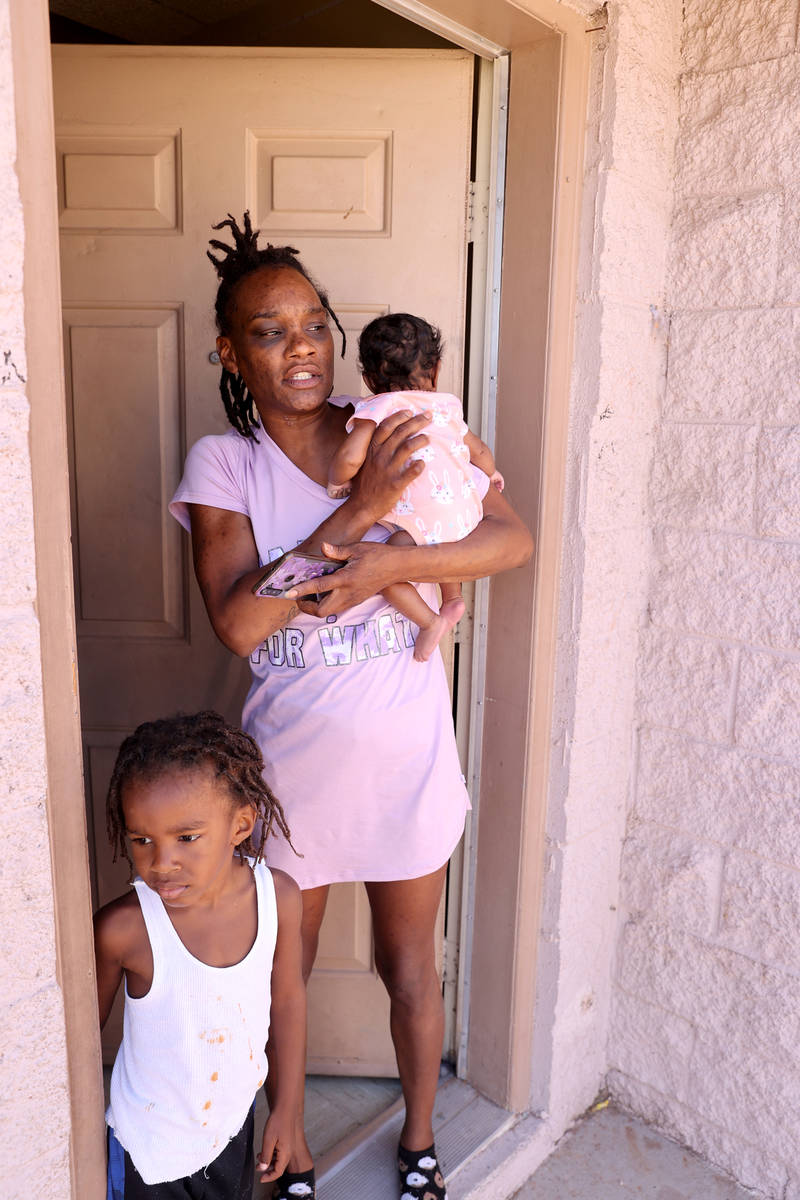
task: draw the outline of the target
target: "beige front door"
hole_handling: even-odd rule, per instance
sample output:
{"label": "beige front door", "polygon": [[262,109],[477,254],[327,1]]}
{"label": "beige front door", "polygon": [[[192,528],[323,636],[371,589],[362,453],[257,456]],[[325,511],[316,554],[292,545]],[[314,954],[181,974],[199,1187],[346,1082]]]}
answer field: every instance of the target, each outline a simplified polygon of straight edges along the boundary
{"label": "beige front door", "polygon": [[[193,579],[186,540],[166,511],[187,448],[201,435],[226,429],[218,388],[219,367],[212,362],[214,273],[204,255],[212,222],[249,207],[255,225],[274,243],[295,245],[330,295],[348,333],[348,355],[337,371],[337,391],[359,391],[354,342],[364,322],[384,310],[417,312],[441,326],[447,348],[441,387],[459,393],[462,381],[467,191],[473,59],[460,51],[226,51],[54,46],[54,66],[68,408],[71,434],[73,523],[81,698],[90,835],[98,904],[125,890],[126,870],[111,863],[105,835],[104,794],[118,744],[138,722],[172,712],[214,707],[236,721],[247,682],[247,666],[215,642]],[[361,886],[339,884],[332,892],[310,993],[309,1069],[334,1073],[395,1073],[385,994],[374,972],[368,906]],[[114,1024],[106,1049],[112,1053],[120,1028]]]}

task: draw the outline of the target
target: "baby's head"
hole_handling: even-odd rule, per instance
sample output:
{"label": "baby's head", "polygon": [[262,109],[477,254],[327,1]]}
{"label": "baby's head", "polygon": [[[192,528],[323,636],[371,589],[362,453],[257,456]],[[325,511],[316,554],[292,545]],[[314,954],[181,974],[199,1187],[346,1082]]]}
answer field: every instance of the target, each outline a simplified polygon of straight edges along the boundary
{"label": "baby's head", "polygon": [[418,317],[404,313],[391,313],[374,319],[362,331],[359,341],[360,366],[366,383],[373,393],[409,390],[435,390],[443,351],[443,345],[440,330]]}
{"label": "baby's head", "polygon": [[[259,859],[274,825],[288,840],[290,836],[281,805],[263,779],[264,760],[255,741],[240,729],[229,724],[216,712],[204,711],[190,715],[180,715],[141,724],[121,745],[110,781],[106,808],[107,828],[115,859],[122,856],[133,866],[126,837],[127,825],[125,807],[127,793],[157,784],[168,777],[202,775],[204,782],[208,781],[221,804],[221,811],[233,814],[250,809],[257,833],[244,837],[237,845],[239,855],[250,854]],[[159,795],[169,796],[169,789],[160,788]]]}

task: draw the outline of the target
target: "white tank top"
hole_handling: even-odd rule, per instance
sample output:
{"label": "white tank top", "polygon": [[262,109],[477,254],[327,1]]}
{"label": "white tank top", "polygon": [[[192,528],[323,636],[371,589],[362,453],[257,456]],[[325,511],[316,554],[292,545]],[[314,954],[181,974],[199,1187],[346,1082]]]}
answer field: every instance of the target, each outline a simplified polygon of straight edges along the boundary
{"label": "white tank top", "polygon": [[257,892],[258,926],[255,942],[243,960],[230,967],[213,967],[195,958],[181,942],[158,895],[138,877],[134,882],[153,954],[153,980],[148,994],[138,999],[125,994],[123,1039],[114,1065],[106,1119],[147,1185],[174,1180],[191,1174],[213,1161],[243,1125],[254,1096],[268,1074],[265,1050],[269,1027],[271,971],[277,932],[277,913],[273,878],[264,863],[253,866]]}

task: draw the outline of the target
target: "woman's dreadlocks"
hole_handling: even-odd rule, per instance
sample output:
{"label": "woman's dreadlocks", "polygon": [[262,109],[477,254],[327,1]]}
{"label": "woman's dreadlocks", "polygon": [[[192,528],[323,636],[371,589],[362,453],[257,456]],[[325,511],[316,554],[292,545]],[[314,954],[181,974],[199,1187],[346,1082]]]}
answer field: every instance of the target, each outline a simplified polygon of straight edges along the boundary
{"label": "woman's dreadlocks", "polygon": [[[243,217],[243,229],[239,227],[233,215],[211,227],[215,230],[229,228],[235,245],[230,246],[216,239],[210,239],[209,246],[223,253],[220,259],[207,250],[207,256],[213,264],[220,280],[215,303],[216,323],[220,334],[229,336],[231,304],[237,284],[248,275],[264,267],[288,267],[300,273],[316,291],[323,307],[333,320],[342,337],[342,358],[345,354],[346,336],[338,317],[331,307],[326,293],[317,283],[300,261],[297,250],[289,246],[274,246],[270,244],[260,250],[257,245],[259,231],[253,229],[248,210]],[[242,436],[257,441],[253,429],[258,426],[258,416],[253,400],[242,377],[223,368],[220,381],[220,392],[229,422]]]}
{"label": "woman's dreadlocks", "polygon": [[114,861],[123,856],[133,868],[126,841],[126,832],[122,801],[124,789],[133,779],[153,779],[172,771],[209,770],[226,785],[234,808],[251,806],[261,824],[257,837],[247,839],[237,848],[241,857],[248,853],[259,861],[270,833],[276,836],[275,825],[291,846],[290,833],[282,807],[263,778],[264,762],[257,743],[239,728],[230,725],[215,711],[202,711],[192,715],[179,715],[142,724],[121,744],[110,782],[106,807],[107,830],[114,852]]}

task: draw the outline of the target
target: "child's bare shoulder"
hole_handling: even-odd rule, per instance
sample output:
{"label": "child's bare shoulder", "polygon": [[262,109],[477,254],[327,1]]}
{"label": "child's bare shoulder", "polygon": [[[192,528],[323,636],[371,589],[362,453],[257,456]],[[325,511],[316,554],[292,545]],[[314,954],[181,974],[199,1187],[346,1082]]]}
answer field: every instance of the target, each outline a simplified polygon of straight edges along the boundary
{"label": "child's bare shoulder", "polygon": [[145,943],[149,944],[144,920],[136,893],[132,890],[100,908],[94,916],[95,942],[106,954],[125,961]]}

